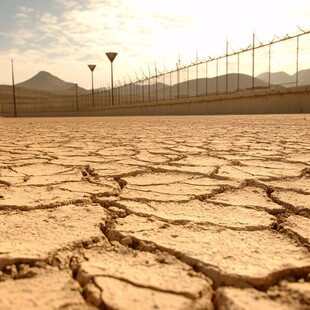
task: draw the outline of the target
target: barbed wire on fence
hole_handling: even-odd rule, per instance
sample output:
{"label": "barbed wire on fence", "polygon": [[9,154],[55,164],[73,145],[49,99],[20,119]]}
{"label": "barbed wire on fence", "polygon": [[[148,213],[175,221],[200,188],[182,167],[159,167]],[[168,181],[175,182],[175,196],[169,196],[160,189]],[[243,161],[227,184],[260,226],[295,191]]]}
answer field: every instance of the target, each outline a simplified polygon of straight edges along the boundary
{"label": "barbed wire on fence", "polygon": [[[261,41],[255,33],[253,33],[253,42],[246,47],[234,51],[226,38],[226,50],[224,54],[213,57],[208,55],[205,59],[200,59],[196,50],[196,58],[188,64],[184,64],[179,56],[174,68],[168,70],[164,63],[162,71],[158,69],[157,63],[154,63],[154,73],[148,65],[148,76],[140,66],[141,75],[134,70],[135,77],[132,79],[131,75],[126,72],[129,82],[125,76],[122,81],[118,80],[114,88],[115,105],[147,104],[153,102],[201,96],[215,95],[232,92],[237,92],[260,87],[282,87],[282,84],[272,83],[271,74],[275,58],[279,63],[281,57],[274,57],[272,46],[296,39],[293,55],[295,66],[294,79],[285,85],[299,86],[300,52],[300,38],[309,35],[310,31],[298,27],[298,33],[293,35],[287,34],[281,37],[275,35],[272,40],[265,42]],[[78,91],[77,85],[74,93],[59,93],[32,91],[16,88],[16,96],[17,110],[21,113],[44,111],[81,111],[98,110],[110,107],[111,99],[111,86],[106,89],[97,89],[92,98],[92,93],[88,91],[84,92]],[[12,89],[8,87],[0,90],[0,114],[12,113],[13,109],[12,102]],[[267,69],[268,78],[264,81],[256,78],[257,68],[263,63],[267,63]],[[255,59],[257,52],[268,47],[264,57],[259,60]],[[303,66],[310,69],[310,60]],[[310,51],[310,44],[306,48],[306,56]],[[286,63],[287,59],[281,60]]]}

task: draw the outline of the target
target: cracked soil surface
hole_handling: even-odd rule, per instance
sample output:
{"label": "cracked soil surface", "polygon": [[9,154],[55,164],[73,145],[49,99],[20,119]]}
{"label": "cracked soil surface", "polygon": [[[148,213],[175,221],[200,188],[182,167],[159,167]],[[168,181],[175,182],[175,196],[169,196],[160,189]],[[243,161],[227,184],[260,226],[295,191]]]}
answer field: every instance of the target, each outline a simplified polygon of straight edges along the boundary
{"label": "cracked soil surface", "polygon": [[251,116],[133,117],[93,118],[0,119],[0,283],[0,310],[27,309],[231,309],[310,309],[310,115],[256,115]]}

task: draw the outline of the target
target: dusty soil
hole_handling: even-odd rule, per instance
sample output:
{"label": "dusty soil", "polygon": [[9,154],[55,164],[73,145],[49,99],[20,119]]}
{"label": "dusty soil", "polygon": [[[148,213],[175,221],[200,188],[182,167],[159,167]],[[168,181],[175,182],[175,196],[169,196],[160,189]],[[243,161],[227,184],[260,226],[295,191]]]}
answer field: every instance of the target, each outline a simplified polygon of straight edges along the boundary
{"label": "dusty soil", "polygon": [[0,309],[247,309],[310,309],[310,115],[305,115],[248,116],[76,118],[0,119],[0,303]]}

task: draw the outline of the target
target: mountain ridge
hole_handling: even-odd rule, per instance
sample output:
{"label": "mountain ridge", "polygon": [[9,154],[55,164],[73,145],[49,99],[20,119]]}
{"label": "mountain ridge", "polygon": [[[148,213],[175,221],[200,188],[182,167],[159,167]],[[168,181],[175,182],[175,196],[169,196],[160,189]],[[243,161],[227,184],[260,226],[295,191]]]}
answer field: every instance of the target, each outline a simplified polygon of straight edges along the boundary
{"label": "mountain ridge", "polygon": [[[270,75],[270,83],[274,85],[292,86],[292,85],[296,84],[297,77],[297,73],[291,75],[283,71],[278,71],[280,72],[271,72]],[[310,69],[304,69],[298,71],[298,85],[301,86],[310,85]],[[269,72],[265,72],[261,74],[256,77],[266,82],[269,83]]]}
{"label": "mountain ridge", "polygon": [[[71,82],[67,82],[50,73],[46,71],[41,71],[29,79],[23,82],[16,84],[17,87],[28,89],[40,90],[56,92],[67,91],[71,92],[75,91],[76,85],[76,84]],[[86,90],[80,87],[79,87],[80,90]]]}
{"label": "mountain ridge", "polygon": [[[72,93],[76,91],[76,84],[71,82],[67,82],[52,74],[46,71],[41,71],[26,81],[16,84],[17,87],[32,90],[39,90],[55,92],[65,92]],[[267,87],[269,84],[269,76],[270,78],[270,84],[276,86],[293,86],[296,82],[297,77],[296,73],[291,75],[283,71],[277,72],[265,72],[255,77],[254,83],[255,87]],[[239,77],[239,90],[244,89],[251,88],[252,82],[252,78],[250,75],[231,73],[228,76],[228,91],[236,91],[237,87],[238,75]],[[221,92],[225,91],[226,83],[226,74],[218,77],[202,78],[198,79],[199,89],[203,89],[208,82],[209,91],[214,92],[217,90]],[[194,80],[180,82],[179,86],[182,93],[190,93],[191,96],[197,86],[195,78]],[[298,71],[298,86],[310,85],[310,69],[306,69]],[[159,88],[170,88],[169,84],[158,83]],[[90,91],[78,86],[78,91],[86,92]],[[178,87],[176,83],[170,86],[174,88]],[[142,85],[137,84],[138,88]]]}

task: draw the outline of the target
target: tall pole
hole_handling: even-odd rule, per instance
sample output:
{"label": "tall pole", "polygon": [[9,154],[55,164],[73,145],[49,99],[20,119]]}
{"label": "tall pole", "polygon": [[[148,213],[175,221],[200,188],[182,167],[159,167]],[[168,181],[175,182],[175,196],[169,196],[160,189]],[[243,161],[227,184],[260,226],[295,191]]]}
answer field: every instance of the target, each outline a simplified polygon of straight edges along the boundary
{"label": "tall pole", "polygon": [[145,75],[142,69],[141,70],[143,75],[142,84],[142,102],[144,103],[145,102],[144,93],[144,87]]}
{"label": "tall pole", "polygon": [[92,104],[94,109],[95,104],[94,99],[94,82],[93,75],[93,71],[91,71],[92,85]]}
{"label": "tall pole", "polygon": [[218,72],[218,57],[216,60],[216,94],[220,93],[219,92],[219,86],[218,88],[219,84],[218,86],[219,82],[218,84],[219,79]]}
{"label": "tall pole", "polygon": [[158,74],[156,65],[156,61],[155,63],[155,100],[158,101]]}
{"label": "tall pole", "polygon": [[226,38],[226,93],[228,93],[228,41]]}
{"label": "tall pole", "polygon": [[113,52],[107,52],[106,55],[110,61],[111,63],[111,104],[113,107],[114,103],[114,97],[113,80],[113,62],[115,58],[117,55],[117,53]]}
{"label": "tall pole", "polygon": [[75,84],[76,96],[76,110],[78,111],[79,110],[78,105],[78,84]]}
{"label": "tall pole", "polygon": [[170,71],[170,99],[172,99],[172,71]]}
{"label": "tall pole", "polygon": [[298,86],[299,79],[299,75],[298,77],[299,73],[298,74],[299,66],[299,36],[297,36],[297,43],[296,58],[296,86]]}
{"label": "tall pole", "polygon": [[206,86],[205,84],[206,88],[206,95],[208,95],[208,61],[206,61]]}
{"label": "tall pole", "polygon": [[93,76],[93,72],[96,66],[97,65],[91,64],[88,65],[88,66],[91,71],[91,75],[92,87],[92,102],[93,110],[95,105],[94,100],[94,83]]}
{"label": "tall pole", "polygon": [[14,117],[17,117],[16,101],[15,85],[14,78],[14,73],[13,58],[11,61],[12,76],[12,80],[13,94],[13,101],[14,113]]}
{"label": "tall pole", "polygon": [[198,73],[198,64],[199,60],[198,55],[198,50],[196,50],[196,96],[198,96],[198,76],[199,78]]}
{"label": "tall pole", "polygon": [[179,99],[180,95],[180,56],[179,54],[178,63],[176,64],[177,70],[177,99]]}
{"label": "tall pole", "polygon": [[269,43],[269,66],[268,81],[268,86],[270,89],[271,85],[271,49],[272,43]]}
{"label": "tall pole", "polygon": [[190,84],[189,77],[189,67],[187,67],[187,99],[189,96],[189,92],[190,88],[189,85],[190,87],[189,82]]}
{"label": "tall pole", "polygon": [[114,94],[113,79],[113,62],[111,62],[111,104],[113,107],[114,103]]}
{"label": "tall pole", "polygon": [[139,85],[138,83],[140,82],[137,74],[136,71],[134,71],[136,76],[135,89],[136,98],[135,102],[139,102],[140,100],[139,89]]}
{"label": "tall pole", "polygon": [[149,101],[150,103],[151,101],[151,77],[150,68],[148,67],[149,74],[148,83],[148,89],[149,95],[148,93]]}
{"label": "tall pole", "polygon": [[121,97],[120,95],[121,85],[120,81],[118,79],[118,84],[119,86],[117,88],[118,104],[119,106],[121,101],[121,100],[120,96]]}
{"label": "tall pole", "polygon": [[132,104],[132,82],[131,77],[127,74],[129,78],[130,83],[129,84],[129,94],[130,104]]}
{"label": "tall pole", "polygon": [[166,93],[165,89],[166,89],[165,83],[165,79],[166,73],[164,73],[162,74],[163,78],[163,98],[161,99],[165,100],[165,91]]}
{"label": "tall pole", "polygon": [[240,89],[240,52],[238,52],[238,53],[237,68],[238,66],[237,73],[238,77],[237,82],[237,91],[241,90]]}
{"label": "tall pole", "polygon": [[255,85],[254,84],[255,79],[254,81],[255,67],[255,34],[253,31],[253,41],[252,56],[252,88],[253,90]]}

